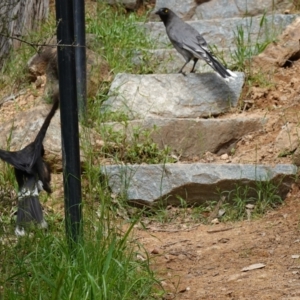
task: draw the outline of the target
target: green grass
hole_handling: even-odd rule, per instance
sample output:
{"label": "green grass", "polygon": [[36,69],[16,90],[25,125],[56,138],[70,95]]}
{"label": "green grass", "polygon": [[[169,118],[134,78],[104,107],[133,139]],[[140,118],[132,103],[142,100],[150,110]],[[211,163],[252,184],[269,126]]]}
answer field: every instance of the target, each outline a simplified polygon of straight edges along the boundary
{"label": "green grass", "polygon": [[[50,229],[46,232],[33,226],[28,229],[28,235],[19,239],[15,238],[13,233],[15,225],[14,218],[10,217],[12,210],[12,198],[8,190],[0,195],[1,218],[0,239],[0,299],[108,299],[154,299],[154,287],[157,283],[153,273],[150,269],[147,254],[139,244],[132,239],[132,229],[138,220],[138,214],[130,220],[117,217],[117,210],[106,184],[100,181],[99,174],[99,167],[94,165],[93,160],[95,154],[87,136],[85,136],[83,147],[86,159],[83,166],[82,182],[83,228],[83,241],[70,248],[65,235],[65,224],[61,216],[51,212],[46,217]],[[13,178],[4,178],[0,176],[1,186],[14,179],[12,169],[9,165],[5,165],[6,169],[4,174]],[[139,260],[137,254],[142,254],[145,260]],[[44,198],[44,192],[40,198]]]}
{"label": "green grass", "polygon": [[49,234],[38,230],[16,241],[2,235],[0,249],[1,256],[0,273],[0,299],[6,299],[115,299],[152,299],[151,292],[155,280],[148,264],[148,260],[138,261],[132,244],[128,243],[130,240],[129,235],[134,223],[124,232],[120,231],[114,222],[104,222],[102,218],[97,222],[85,221],[84,243],[77,245],[71,253],[64,235],[63,224],[51,224]]}
{"label": "green grass", "polygon": [[[209,220],[213,212],[217,214],[212,219],[218,218],[220,222],[234,222],[243,220],[260,218],[267,212],[274,209],[283,203],[282,199],[278,194],[279,182],[275,183],[268,180],[264,181],[258,180],[251,186],[247,185],[236,185],[231,191],[217,191],[216,194],[218,194],[220,198],[224,197],[223,203],[219,205],[219,210],[224,210],[225,212],[222,216],[218,216],[218,212],[213,211],[218,204],[218,201],[214,200],[208,200],[200,205],[188,205],[184,199],[179,198],[181,204],[177,206],[159,206],[152,208],[151,213],[146,214],[144,219],[149,219],[157,222],[163,224],[169,223],[190,225],[191,226],[196,223],[210,224]],[[249,204],[253,205],[253,209],[248,209],[247,206]]]}
{"label": "green grass", "polygon": [[[13,170],[9,165],[4,164],[0,177],[0,185],[7,188],[0,193],[1,220],[0,261],[0,299],[108,299],[154,299],[153,288],[158,285],[150,268],[147,255],[140,245],[132,240],[131,231],[136,219],[131,220],[128,224],[124,224],[124,220],[116,217],[120,208],[116,206],[107,186],[100,183],[99,166],[94,166],[94,159],[98,154],[93,149],[87,136],[83,134],[81,139],[84,154],[86,158],[83,168],[82,187],[84,242],[80,243],[70,252],[61,215],[50,211],[46,218],[49,224],[48,233],[33,227],[29,229],[30,234],[17,240],[14,236],[15,221],[12,215],[16,198],[16,187]],[[96,34],[95,51],[104,56],[114,72],[142,72],[146,70],[146,64],[139,66],[132,61],[136,53],[149,45],[142,31],[135,25],[135,21],[143,21],[139,16],[124,14],[121,8],[114,8],[99,2],[96,19],[87,17],[87,32]],[[135,131],[133,144],[121,144],[125,137],[108,131],[105,153],[112,156],[118,161],[125,158],[132,162],[137,160],[146,161],[147,157],[155,161],[164,155],[152,141],[147,132]],[[30,86],[27,79],[26,63],[36,50],[25,43],[20,49],[12,52],[2,71],[5,75],[0,83],[3,88],[9,84],[12,90]],[[109,84],[104,83],[95,99],[89,99],[89,125],[93,126],[102,123],[98,120],[101,103],[106,100]],[[53,34],[54,27],[49,25],[50,20],[38,35],[31,34],[30,42],[40,43]],[[117,144],[124,156],[113,153],[109,154],[109,140]],[[145,257],[144,261],[138,260],[136,255],[137,251]],[[127,117],[122,115],[113,117],[120,122]],[[47,202],[47,196],[42,194],[41,199]],[[144,139],[146,143],[139,142],[140,138]]]}
{"label": "green grass", "polygon": [[144,59],[143,64],[135,64],[134,60],[138,54],[146,49],[151,49],[152,47],[150,40],[148,40],[142,27],[137,25],[136,22],[141,22],[145,21],[145,16],[139,16],[135,13],[125,14],[123,7],[117,7],[113,8],[98,0],[97,11],[97,17],[91,16],[86,18],[87,26],[87,33],[96,34],[96,42],[99,46],[97,48],[103,55],[111,67],[115,74],[123,72],[130,73],[146,73],[151,72],[150,67]]}

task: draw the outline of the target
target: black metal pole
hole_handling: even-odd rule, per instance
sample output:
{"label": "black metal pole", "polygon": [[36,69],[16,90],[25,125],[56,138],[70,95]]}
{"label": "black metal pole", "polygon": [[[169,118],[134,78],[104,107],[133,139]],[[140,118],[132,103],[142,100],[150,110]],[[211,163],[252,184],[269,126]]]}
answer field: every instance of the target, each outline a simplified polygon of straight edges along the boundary
{"label": "black metal pole", "polygon": [[84,119],[87,107],[86,100],[86,95],[87,91],[86,84],[86,54],[85,23],[85,9],[84,0],[73,0],[74,20],[74,25],[75,43],[79,46],[75,48],[76,73],[77,93],[77,99],[79,111],[79,116]]}
{"label": "black metal pole", "polygon": [[[59,82],[61,122],[62,145],[63,167],[64,187],[65,209],[66,231],[67,236],[70,242],[78,242],[82,236],[82,222],[81,199],[80,159],[79,142],[78,111],[77,102],[76,79],[75,56],[75,47],[69,46],[63,47],[57,46]],[[70,45],[74,44],[74,25],[73,0],[56,0],[56,12],[58,25],[57,32],[57,40],[62,44]]]}

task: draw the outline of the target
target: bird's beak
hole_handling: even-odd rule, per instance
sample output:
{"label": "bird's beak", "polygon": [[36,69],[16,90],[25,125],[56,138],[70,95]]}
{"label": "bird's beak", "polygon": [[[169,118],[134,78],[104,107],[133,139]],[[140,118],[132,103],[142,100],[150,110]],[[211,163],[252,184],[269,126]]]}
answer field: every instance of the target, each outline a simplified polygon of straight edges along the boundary
{"label": "bird's beak", "polygon": [[158,15],[159,15],[159,10],[154,13]]}

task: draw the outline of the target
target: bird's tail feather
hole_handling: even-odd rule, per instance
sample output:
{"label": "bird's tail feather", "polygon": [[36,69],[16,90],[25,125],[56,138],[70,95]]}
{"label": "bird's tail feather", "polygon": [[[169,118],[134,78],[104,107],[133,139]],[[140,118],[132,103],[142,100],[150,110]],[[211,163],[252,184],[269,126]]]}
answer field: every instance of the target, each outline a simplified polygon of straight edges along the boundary
{"label": "bird's tail feather", "polygon": [[51,109],[47,116],[34,141],[35,147],[34,155],[31,162],[30,168],[35,164],[37,157],[39,157],[41,154],[43,140],[45,136],[51,120],[55,113],[58,108],[59,104],[59,94],[57,93],[53,95],[53,104]]}
{"label": "bird's tail feather", "polygon": [[43,214],[42,207],[39,201],[38,196],[27,196],[29,197],[24,197],[18,201],[17,221],[17,225],[22,227],[31,221],[34,221],[39,224],[43,224],[45,222],[44,219]]}
{"label": "bird's tail feather", "polygon": [[237,75],[228,69],[225,68],[211,53],[207,52],[206,53],[208,57],[208,58],[206,61],[220,76],[226,79],[228,78],[232,78],[237,77]]}

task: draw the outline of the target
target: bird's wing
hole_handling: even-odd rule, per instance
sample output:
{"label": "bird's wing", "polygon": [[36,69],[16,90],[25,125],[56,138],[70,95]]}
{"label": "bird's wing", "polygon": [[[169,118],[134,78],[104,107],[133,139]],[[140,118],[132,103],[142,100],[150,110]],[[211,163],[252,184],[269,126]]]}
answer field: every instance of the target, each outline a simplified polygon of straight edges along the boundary
{"label": "bird's wing", "polygon": [[29,167],[32,159],[32,153],[31,155],[32,149],[33,144],[30,144],[23,149],[19,151],[7,151],[0,149],[0,158],[10,164],[15,168],[26,172],[31,173],[31,171]]}
{"label": "bird's wing", "polygon": [[207,53],[211,54],[209,49],[207,43],[203,37],[193,28],[194,29],[187,32],[191,34],[186,34],[183,40],[182,41],[182,46],[185,50],[190,51],[197,57],[201,59],[205,59],[207,55]]}

